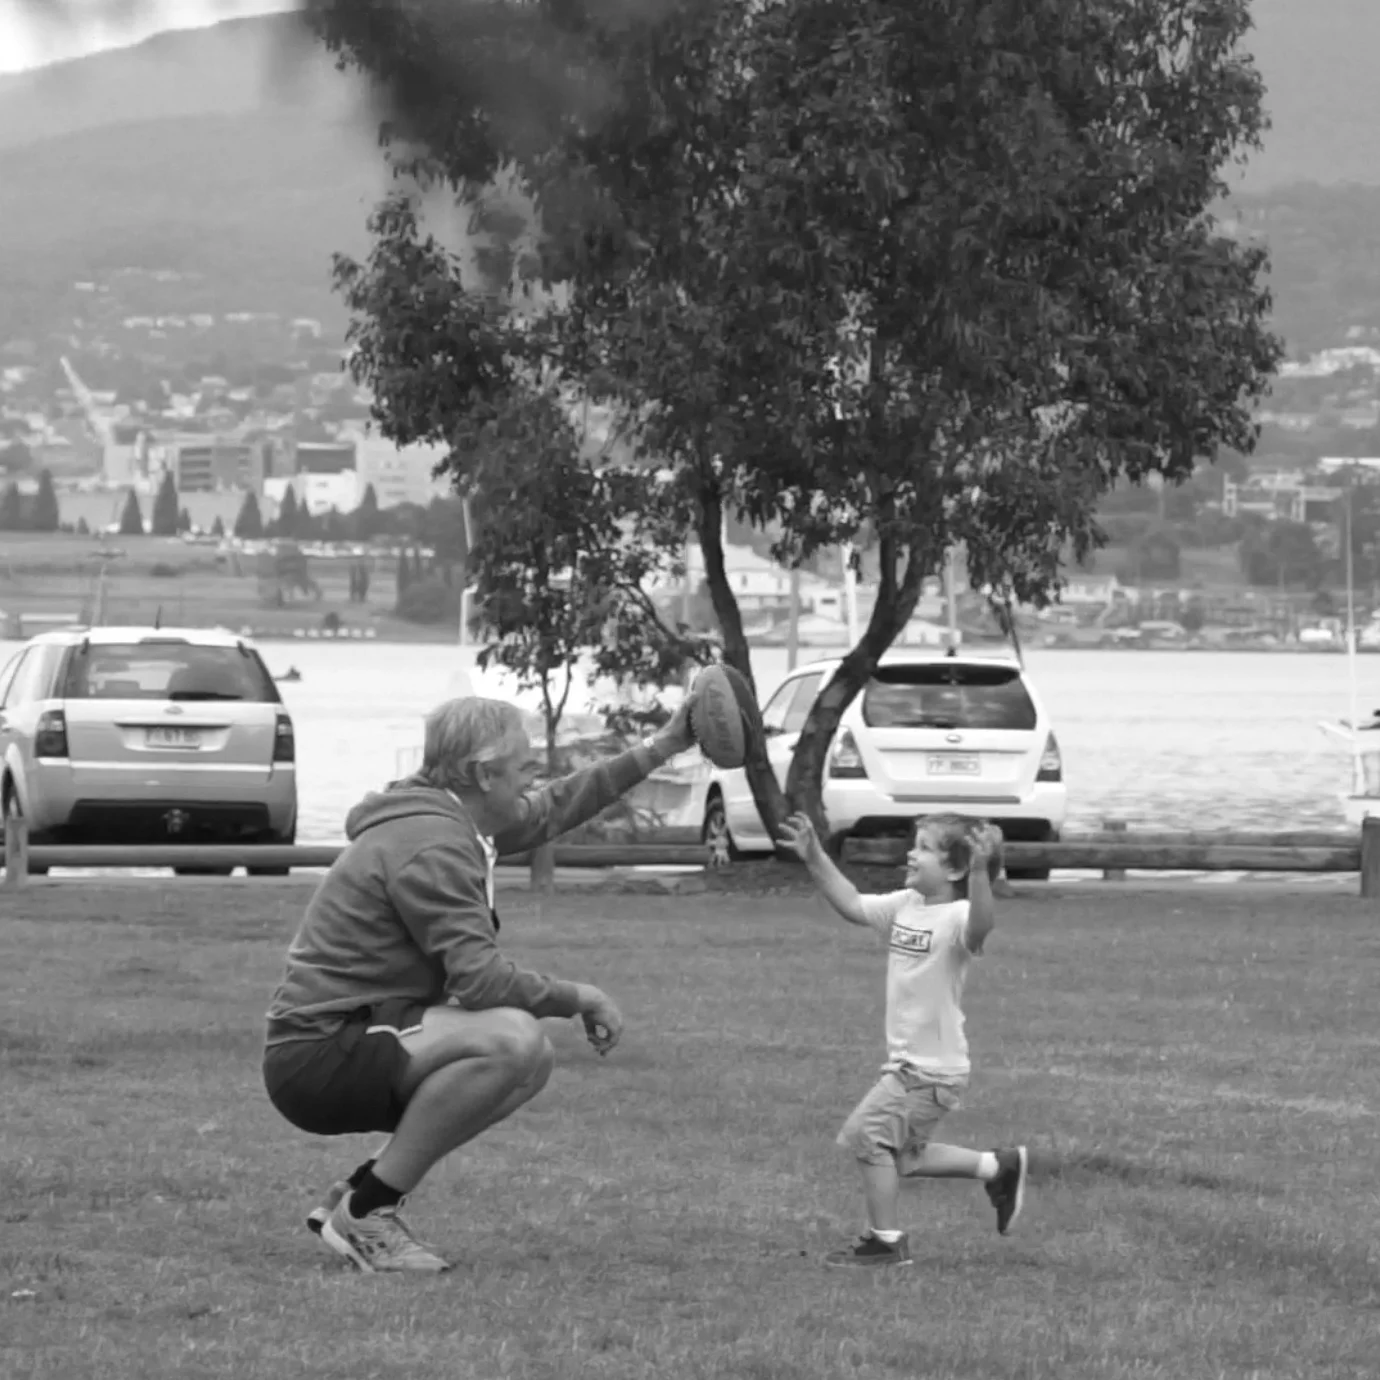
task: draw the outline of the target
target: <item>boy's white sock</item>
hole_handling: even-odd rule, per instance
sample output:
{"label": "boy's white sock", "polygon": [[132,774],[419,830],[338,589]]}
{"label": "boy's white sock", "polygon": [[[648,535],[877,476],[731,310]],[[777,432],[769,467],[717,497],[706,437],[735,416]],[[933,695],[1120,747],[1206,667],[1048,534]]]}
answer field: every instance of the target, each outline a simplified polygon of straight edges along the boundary
{"label": "boy's white sock", "polygon": [[991,1152],[980,1152],[977,1176],[982,1182],[989,1182],[997,1177],[1000,1171],[996,1155]]}
{"label": "boy's white sock", "polygon": [[871,1228],[871,1234],[876,1238],[884,1243],[889,1245],[896,1244],[901,1238],[903,1234],[900,1230],[891,1230],[885,1231]]}

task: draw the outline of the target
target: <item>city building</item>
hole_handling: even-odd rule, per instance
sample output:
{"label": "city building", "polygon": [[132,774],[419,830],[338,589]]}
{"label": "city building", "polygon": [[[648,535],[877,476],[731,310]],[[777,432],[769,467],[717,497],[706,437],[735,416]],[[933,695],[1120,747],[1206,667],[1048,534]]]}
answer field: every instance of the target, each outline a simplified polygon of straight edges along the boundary
{"label": "city building", "polygon": [[128,486],[147,475],[148,459],[147,437],[141,426],[125,422],[115,422],[106,428],[102,450],[102,476],[106,483],[113,486]]}
{"label": "city building", "polygon": [[291,482],[298,502],[313,514],[323,514],[333,508],[340,513],[352,512],[358,505],[363,494],[356,471],[352,469],[331,473],[300,472]]}
{"label": "city building", "polygon": [[[1245,482],[1239,483],[1228,477],[1224,478],[1222,510],[1227,518],[1252,513],[1271,520],[1280,519],[1296,522],[1328,522],[1335,516],[1333,506],[1343,491],[1336,487],[1312,483],[1301,471],[1274,471],[1251,475]],[[1329,463],[1323,460],[1318,467],[1327,473]],[[1363,461],[1349,462],[1364,465]]]}
{"label": "city building", "polygon": [[261,493],[266,475],[272,472],[272,442],[265,440],[250,441],[216,434],[153,435],[148,441],[148,469],[150,476],[170,473],[179,492],[192,493],[244,488]]}
{"label": "city building", "polygon": [[447,447],[419,444],[401,448],[385,438],[361,433],[353,438],[360,497],[372,486],[379,508],[395,507],[405,503],[426,507],[435,497],[451,494],[451,486],[446,476],[433,477],[434,468],[447,457]]}
{"label": "city building", "polygon": [[355,470],[357,463],[355,442],[346,439],[323,442],[296,442],[293,449],[292,472],[296,474],[329,475]]}

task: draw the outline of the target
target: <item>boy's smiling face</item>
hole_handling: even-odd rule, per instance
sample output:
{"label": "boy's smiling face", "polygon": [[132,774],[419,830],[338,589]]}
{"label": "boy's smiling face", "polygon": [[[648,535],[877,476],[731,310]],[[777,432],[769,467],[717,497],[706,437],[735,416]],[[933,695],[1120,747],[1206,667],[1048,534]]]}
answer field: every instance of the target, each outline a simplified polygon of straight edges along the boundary
{"label": "boy's smiling face", "polygon": [[953,899],[955,892],[954,883],[964,877],[964,868],[953,866],[946,841],[937,829],[923,825],[917,831],[911,848],[907,855],[905,882],[908,888],[917,892],[928,901],[940,902]]}

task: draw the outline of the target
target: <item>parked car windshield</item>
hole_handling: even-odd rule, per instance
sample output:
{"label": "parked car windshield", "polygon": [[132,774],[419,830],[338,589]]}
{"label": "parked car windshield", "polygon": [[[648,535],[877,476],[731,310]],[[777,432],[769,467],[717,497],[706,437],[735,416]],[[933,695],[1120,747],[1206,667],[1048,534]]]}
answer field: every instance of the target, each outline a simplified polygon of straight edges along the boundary
{"label": "parked car windshield", "polygon": [[940,662],[935,664],[883,666],[863,692],[862,721],[872,728],[921,728],[1029,731],[1036,729],[1036,711],[1018,669],[1003,666]]}
{"label": "parked car windshield", "polygon": [[62,697],[72,699],[275,702],[280,698],[262,661],[253,653],[231,646],[204,646],[177,640],[149,640],[127,644],[91,644],[75,649],[67,669]]}

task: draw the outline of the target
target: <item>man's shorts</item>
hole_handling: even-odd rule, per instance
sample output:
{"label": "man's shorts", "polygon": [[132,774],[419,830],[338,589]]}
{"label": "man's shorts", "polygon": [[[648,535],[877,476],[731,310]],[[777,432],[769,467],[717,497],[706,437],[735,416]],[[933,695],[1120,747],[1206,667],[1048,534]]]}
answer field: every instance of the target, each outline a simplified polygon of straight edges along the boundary
{"label": "man's shorts", "polygon": [[263,1064],[264,1082],[273,1105],[292,1125],[311,1134],[329,1136],[353,1133],[393,1133],[406,1106],[398,1091],[409,1058],[400,1037],[420,1027],[426,1005],[410,999],[392,999],[351,1012],[337,1030],[325,1036],[274,1044],[266,1048]]}
{"label": "man's shorts", "polygon": [[931,1140],[936,1127],[947,1113],[960,1107],[966,1082],[939,1084],[908,1070],[886,1070],[846,1120],[836,1141],[864,1164],[883,1165],[894,1162],[900,1175],[914,1174],[919,1156]]}

